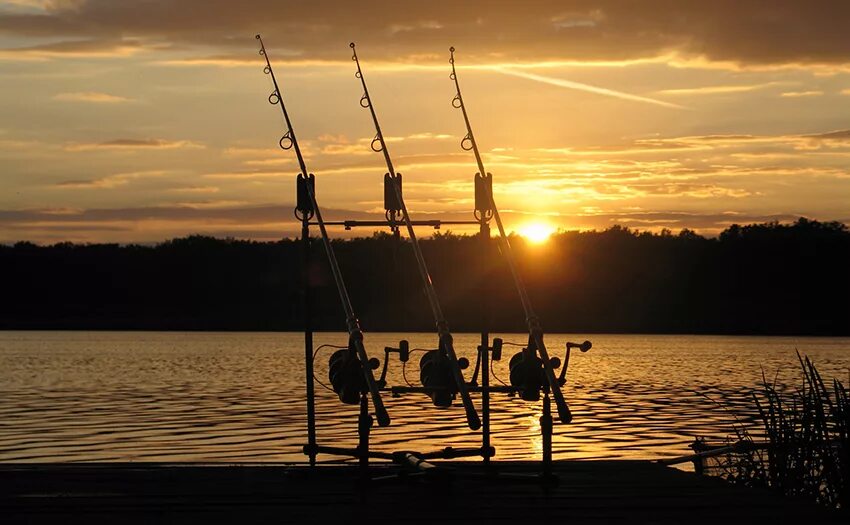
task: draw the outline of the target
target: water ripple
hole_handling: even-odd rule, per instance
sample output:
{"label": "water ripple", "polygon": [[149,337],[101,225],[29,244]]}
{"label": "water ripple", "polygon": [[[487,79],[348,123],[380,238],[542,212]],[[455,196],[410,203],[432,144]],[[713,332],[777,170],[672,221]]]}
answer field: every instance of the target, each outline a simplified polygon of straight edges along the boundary
{"label": "water ripple", "polygon": [[[95,461],[301,461],[306,432],[302,335],[263,333],[2,332],[0,342],[0,462]],[[555,426],[554,447],[556,458],[657,458],[685,453],[694,436],[726,437],[736,424],[758,432],[750,395],[762,378],[762,370],[783,389],[796,384],[796,347],[813,358],[825,377],[849,378],[850,370],[850,338],[814,338],[595,335],[593,351],[573,356],[565,394],[575,415],[573,424]],[[382,450],[426,450],[480,445],[480,433],[467,430],[462,408],[436,409],[425,396],[410,395],[384,400],[395,422],[391,428],[373,428],[373,447]],[[539,421],[541,402],[530,403],[495,393],[491,400],[493,441],[499,459],[535,459],[540,453]],[[357,407],[341,405],[333,394],[316,385],[319,443],[337,446],[356,446]],[[413,347],[435,346],[431,334],[368,334],[365,341],[372,355],[405,337]],[[472,358],[478,334],[455,334],[458,353]],[[584,336],[547,335],[551,353],[562,356],[566,340],[584,340]],[[346,342],[345,334],[316,334],[316,344]],[[389,376],[390,384],[404,384],[399,365],[393,362]],[[325,380],[327,353],[320,353],[316,366],[319,379]],[[508,378],[508,355],[494,367],[498,377]],[[505,334],[504,339],[521,341],[524,336]],[[407,379],[419,377],[411,365]]]}

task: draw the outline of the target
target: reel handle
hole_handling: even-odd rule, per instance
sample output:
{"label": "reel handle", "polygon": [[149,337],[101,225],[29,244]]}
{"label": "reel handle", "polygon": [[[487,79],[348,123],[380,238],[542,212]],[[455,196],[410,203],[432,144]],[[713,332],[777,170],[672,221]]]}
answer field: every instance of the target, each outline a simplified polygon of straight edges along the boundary
{"label": "reel handle", "polygon": [[358,356],[361,362],[367,387],[369,391],[372,402],[375,412],[376,419],[379,426],[384,427],[389,426],[391,421],[380,394],[379,388],[373,374],[369,359],[362,341],[362,335],[359,337],[352,337],[353,343]]}
{"label": "reel handle", "polygon": [[553,400],[554,399],[560,422],[567,424],[572,421],[572,414],[561,390],[559,382],[555,376],[551,361],[544,343],[542,335],[539,330],[533,330],[532,338],[543,362],[544,374],[549,385]]}
{"label": "reel handle", "polygon": [[441,337],[441,343],[448,358],[453,377],[457,386],[466,415],[467,423],[470,429],[475,430],[481,428],[481,421],[473,404],[455,352],[451,335],[447,334]]}

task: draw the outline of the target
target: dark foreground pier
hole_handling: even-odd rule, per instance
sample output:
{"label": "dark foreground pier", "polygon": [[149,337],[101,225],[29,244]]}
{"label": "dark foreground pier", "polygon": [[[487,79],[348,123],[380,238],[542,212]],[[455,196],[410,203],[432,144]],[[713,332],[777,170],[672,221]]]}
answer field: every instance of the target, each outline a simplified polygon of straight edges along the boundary
{"label": "dark foreground pier", "polygon": [[626,521],[633,523],[847,523],[847,515],[784,499],[766,491],[732,486],[717,479],[702,477],[646,461],[569,461],[554,464],[559,483],[547,487],[535,479],[511,475],[536,472],[537,464],[515,462],[495,463],[488,472],[478,463],[452,463],[442,473],[426,476],[392,477],[400,470],[392,466],[373,466],[369,476],[389,478],[364,482],[356,466],[322,466],[312,469],[301,466],[273,465],[123,464],[80,464],[0,465],[0,523],[15,523],[394,523],[603,523]]}

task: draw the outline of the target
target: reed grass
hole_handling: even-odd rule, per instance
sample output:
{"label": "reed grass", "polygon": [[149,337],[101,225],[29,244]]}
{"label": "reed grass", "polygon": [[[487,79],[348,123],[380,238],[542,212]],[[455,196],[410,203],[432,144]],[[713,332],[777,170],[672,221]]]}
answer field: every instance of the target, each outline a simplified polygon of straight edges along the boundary
{"label": "reed grass", "polygon": [[797,353],[802,375],[799,386],[789,392],[781,392],[763,376],[762,387],[752,395],[758,415],[759,430],[750,432],[742,424],[735,427],[737,440],[730,454],[714,459],[713,469],[727,480],[752,486],[765,486],[786,496],[809,500],[833,508],[850,509],[850,445],[850,400],[847,389],[837,378],[826,383],[810,358],[801,356]]}

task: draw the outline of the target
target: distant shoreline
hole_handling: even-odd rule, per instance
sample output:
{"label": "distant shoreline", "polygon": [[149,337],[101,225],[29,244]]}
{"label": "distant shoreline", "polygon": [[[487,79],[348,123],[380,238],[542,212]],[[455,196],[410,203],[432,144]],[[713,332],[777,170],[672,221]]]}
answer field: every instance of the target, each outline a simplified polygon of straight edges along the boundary
{"label": "distant shoreline", "polygon": [[[575,333],[836,336],[850,336],[850,229],[840,222],[823,223],[802,218],[792,225],[774,223],[730,226],[715,239],[707,239],[687,230],[654,234],[616,226],[604,231],[555,233],[543,244],[528,243],[517,237],[511,245],[539,321],[546,332]],[[311,242],[309,264],[305,273],[303,243],[289,240],[267,243],[193,236],[150,247],[137,246],[60,244],[44,247],[26,243],[0,247],[0,329],[61,330],[300,331],[305,324],[305,282],[309,282],[311,326],[316,330],[344,330],[344,317],[321,243]],[[422,249],[445,317],[454,332],[477,332],[483,327],[521,334],[527,326],[512,278],[494,243],[487,247],[476,237],[443,233],[422,241]],[[364,331],[430,331],[435,326],[409,244],[385,234],[333,243],[355,314]]]}

